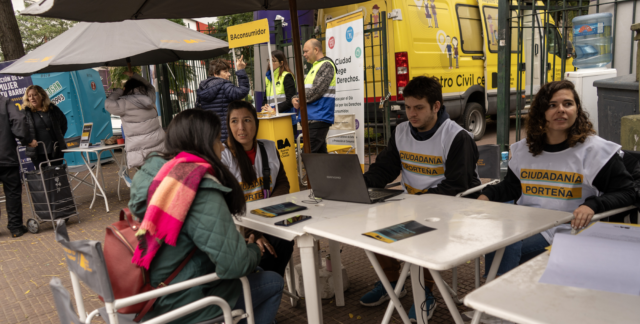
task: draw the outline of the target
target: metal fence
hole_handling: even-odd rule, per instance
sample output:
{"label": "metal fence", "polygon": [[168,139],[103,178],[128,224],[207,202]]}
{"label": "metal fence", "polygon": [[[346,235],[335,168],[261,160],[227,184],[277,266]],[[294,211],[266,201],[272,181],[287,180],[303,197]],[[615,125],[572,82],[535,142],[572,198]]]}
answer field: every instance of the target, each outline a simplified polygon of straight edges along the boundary
{"label": "metal fence", "polygon": [[[521,106],[521,100],[527,100],[530,104],[538,87],[552,81],[563,80],[566,72],[576,70],[568,61],[573,59],[574,55],[572,19],[578,16],[605,11],[613,13],[612,32],[614,42],[610,49],[613,59],[609,67],[616,68],[616,47],[620,47],[616,42],[629,41],[629,69],[619,70],[619,74],[634,73],[634,41],[632,32],[628,40],[617,38],[619,9],[623,5],[632,10],[631,15],[631,24],[636,23],[637,0],[577,0],[573,1],[561,0],[549,0],[545,2],[527,1],[514,1],[508,0],[499,2],[501,17],[509,16],[502,22],[506,29],[503,33],[505,42],[503,49],[509,49],[513,41],[517,41],[517,65],[516,78],[517,106]],[[503,97],[502,101],[504,109],[500,109],[500,97],[499,100],[499,112],[503,117],[499,117],[498,134],[498,143],[504,151],[509,145],[508,124],[509,100]],[[506,71],[510,63],[500,64],[502,76],[498,82],[498,88],[504,90],[500,93],[509,93],[509,76],[510,71]],[[534,50],[525,51],[525,47],[539,49],[541,53],[539,68],[540,79],[534,82],[534,73],[527,73],[527,68],[534,69]],[[520,110],[516,108],[516,141],[520,140],[521,119]],[[504,55],[503,58],[510,60],[510,56]],[[535,42],[536,38],[540,40],[541,44]],[[522,99],[525,93],[529,95]],[[531,63],[527,64],[528,59]]]}

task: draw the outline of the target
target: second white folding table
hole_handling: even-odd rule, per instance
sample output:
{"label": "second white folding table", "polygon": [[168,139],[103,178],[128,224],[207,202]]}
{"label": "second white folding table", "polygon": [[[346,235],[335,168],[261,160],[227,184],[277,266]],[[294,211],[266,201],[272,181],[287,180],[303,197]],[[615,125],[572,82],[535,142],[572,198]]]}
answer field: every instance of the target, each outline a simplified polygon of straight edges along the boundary
{"label": "second white folding table", "polygon": [[[424,195],[418,196],[400,195],[404,200],[391,203],[368,205],[370,207],[351,211],[342,211],[338,217],[333,217],[324,221],[305,224],[304,231],[337,242],[364,249],[391,298],[383,323],[388,323],[393,311],[393,306],[397,309],[404,323],[409,324],[409,320],[397,297],[411,267],[412,285],[416,310],[420,310],[420,306],[425,300],[425,294],[420,285],[421,268],[429,269],[444,300],[457,324],[464,323],[450,294],[439,272],[453,268],[490,252],[498,250],[486,280],[489,281],[495,277],[505,247],[511,244],[552,227],[571,220],[574,216],[570,213],[514,205],[437,195]],[[362,234],[412,220],[436,230],[391,243],[385,243]],[[375,253],[406,261],[394,294],[390,284],[373,253]],[[418,311],[417,323],[425,323]]]}

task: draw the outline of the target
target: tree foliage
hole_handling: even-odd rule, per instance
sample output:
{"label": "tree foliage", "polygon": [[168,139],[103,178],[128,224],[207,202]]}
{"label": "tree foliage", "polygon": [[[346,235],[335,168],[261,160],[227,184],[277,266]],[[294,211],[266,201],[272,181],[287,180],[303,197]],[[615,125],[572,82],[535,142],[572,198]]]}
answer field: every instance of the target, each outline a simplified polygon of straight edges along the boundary
{"label": "tree foliage", "polygon": [[22,38],[23,43],[25,50],[27,53],[58,36],[74,26],[78,22],[59,19],[30,16],[17,15],[16,17]]}
{"label": "tree foliage", "polygon": [[[217,18],[217,21],[209,24],[210,29],[215,31],[215,34],[209,34],[224,41],[228,41],[227,30],[228,27],[253,21],[253,12],[243,13],[225,16],[221,16]],[[238,59],[242,54],[244,60],[247,64],[246,69],[245,69],[252,83],[253,83],[254,67],[254,54],[253,45],[234,49]],[[234,61],[231,54],[221,56],[225,59],[230,62]]]}

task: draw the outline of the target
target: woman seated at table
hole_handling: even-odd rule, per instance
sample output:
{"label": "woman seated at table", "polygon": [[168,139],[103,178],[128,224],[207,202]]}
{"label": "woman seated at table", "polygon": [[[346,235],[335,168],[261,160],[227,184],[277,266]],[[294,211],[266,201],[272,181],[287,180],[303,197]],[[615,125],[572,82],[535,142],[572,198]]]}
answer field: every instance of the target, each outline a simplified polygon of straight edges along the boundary
{"label": "woman seated at table", "polygon": [[[511,146],[511,157],[507,174],[503,181],[496,185],[486,187],[478,199],[501,202],[516,200],[518,205],[570,212],[574,214],[574,219],[569,223],[557,226],[507,247],[498,271],[501,275],[540,254],[550,245],[556,232],[568,232],[572,229],[581,229],[588,225],[595,214],[634,204],[635,195],[631,176],[627,171],[619,153],[621,146],[597,136],[587,114],[583,109],[573,83],[565,80],[548,83],[541,88],[535,97],[526,121],[527,137]],[[493,260],[494,253],[486,254],[485,269],[487,274]]]}
{"label": "woman seated at table", "polygon": [[[239,277],[247,276],[251,287],[251,295],[256,323],[273,324],[281,300],[283,285],[283,277],[273,272],[256,270],[262,254],[251,235],[247,243],[236,229],[232,215],[243,214],[246,208],[241,187],[220,159],[223,146],[220,140],[221,124],[215,113],[197,109],[188,109],[177,115],[167,128],[164,152],[151,153],[133,179],[129,207],[133,215],[143,217],[139,238],[141,242],[138,246],[132,262],[149,269],[151,284],[156,287],[171,275],[186,258],[191,257],[171,285],[215,272],[222,279],[158,298],[153,308],[143,319],[147,320],[209,296],[216,296],[226,300],[232,309],[246,309]],[[211,306],[181,318],[171,323],[199,323],[222,315],[219,307]]]}
{"label": "woman seated at table", "polygon": [[[290,187],[285,171],[274,142],[267,140],[257,140],[257,135],[259,124],[256,110],[250,103],[243,101],[233,101],[228,105],[227,124],[231,133],[225,144],[226,148],[222,153],[222,161],[240,183],[244,193],[244,197],[247,202],[272,197],[288,194]],[[246,230],[244,236],[255,235],[257,244],[263,253],[259,266],[265,270],[276,272],[283,276],[293,250],[294,242],[280,239],[267,234]],[[269,172],[270,176],[265,178],[265,172]]]}

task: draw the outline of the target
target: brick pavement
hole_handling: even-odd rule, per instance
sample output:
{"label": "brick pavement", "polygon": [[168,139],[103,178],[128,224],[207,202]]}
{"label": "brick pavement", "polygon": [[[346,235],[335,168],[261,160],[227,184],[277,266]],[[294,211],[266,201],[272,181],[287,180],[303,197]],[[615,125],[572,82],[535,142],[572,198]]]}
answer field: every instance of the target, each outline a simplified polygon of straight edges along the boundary
{"label": "brick pavement", "polygon": [[[27,234],[14,240],[6,228],[6,213],[4,203],[1,203],[0,230],[0,305],[0,323],[59,323],[48,283],[52,277],[59,277],[66,288],[72,292],[71,285],[62,250],[55,241],[52,228],[50,223],[41,224],[40,234]],[[377,277],[364,252],[360,249],[344,245],[342,259],[347,270],[351,286],[345,293],[346,307],[336,307],[333,299],[323,301],[324,323],[380,323],[387,304],[372,308],[361,306],[358,299],[373,287]],[[103,200],[97,199],[93,209],[89,209],[92,191],[88,186],[81,187],[76,192],[76,201],[79,205],[80,224],[75,216],[67,224],[71,240],[89,239],[102,241],[104,237],[104,228],[117,220],[119,210],[126,206],[129,189],[122,185],[121,190],[123,201],[118,201],[116,190],[117,179],[115,163],[103,166],[111,212],[106,213]],[[288,298],[284,297],[277,316],[277,322],[283,324],[306,323],[306,313],[303,299],[296,308],[291,307]],[[462,296],[473,288],[473,264],[469,263],[459,267],[459,291]],[[435,294],[438,304],[434,316],[429,323],[454,323],[438,291]],[[89,310],[102,306],[98,297],[83,285],[83,294],[86,307]],[[408,296],[402,299],[403,306],[408,310],[412,301],[410,278],[406,285]],[[31,216],[31,210],[23,193],[24,216],[25,222]],[[451,271],[446,271],[441,274],[448,283],[451,279]],[[390,323],[401,323],[399,316],[395,312]],[[321,248],[328,250],[328,243],[321,240]],[[295,263],[299,263],[299,256],[296,250],[293,257]],[[459,311],[468,311],[467,307],[459,306]]]}

